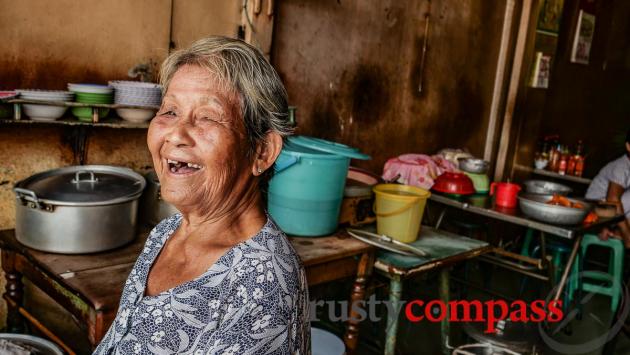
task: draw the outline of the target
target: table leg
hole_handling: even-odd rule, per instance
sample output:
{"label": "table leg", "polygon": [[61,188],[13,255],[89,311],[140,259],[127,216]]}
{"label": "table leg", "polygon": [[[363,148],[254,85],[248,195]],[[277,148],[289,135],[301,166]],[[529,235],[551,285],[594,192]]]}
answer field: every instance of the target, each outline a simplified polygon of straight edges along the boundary
{"label": "table leg", "polygon": [[[395,355],[396,338],[397,334],[398,320],[401,308],[402,281],[399,275],[392,275],[390,281],[389,299],[390,305],[388,308],[386,331],[386,339],[384,355]],[[393,314],[389,314],[389,311],[393,311]]]}
{"label": "table leg", "polygon": [[567,281],[570,272],[571,272],[574,261],[575,263],[576,256],[580,247],[582,239],[582,234],[577,234],[574,244],[568,259],[557,289],[556,293],[553,299],[555,301],[559,300],[560,296],[561,296]]}
{"label": "table leg", "polygon": [[351,304],[349,318],[346,332],[344,339],[348,355],[352,354],[356,351],[359,334],[359,325],[361,316],[357,311],[358,309],[364,301],[366,292],[366,285],[371,275],[374,262],[374,253],[370,252],[362,254],[357,270],[357,276],[353,285],[351,296]]}
{"label": "table leg", "polygon": [[23,291],[22,274],[15,269],[15,253],[6,250],[2,250],[2,265],[5,275],[6,283],[4,297],[9,299],[13,302],[7,302],[7,308],[8,312],[7,317],[7,331],[14,333],[20,333],[24,331],[24,324],[23,319],[19,312],[19,307],[21,307],[23,302]]}
{"label": "table leg", "polygon": [[[448,268],[444,268],[440,270],[439,279],[439,291],[440,299],[444,304],[448,304],[450,298],[449,281],[449,272]],[[441,322],[441,337],[442,353],[446,355],[452,354],[448,346],[450,334],[449,311],[447,306],[446,309],[446,313],[443,318]]]}

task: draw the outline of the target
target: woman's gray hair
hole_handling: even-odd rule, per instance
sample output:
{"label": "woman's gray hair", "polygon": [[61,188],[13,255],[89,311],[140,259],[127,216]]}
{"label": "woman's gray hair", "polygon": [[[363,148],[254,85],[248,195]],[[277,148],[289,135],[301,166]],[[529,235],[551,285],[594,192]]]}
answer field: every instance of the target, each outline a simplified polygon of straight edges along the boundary
{"label": "woman's gray hair", "polygon": [[160,72],[160,79],[164,92],[167,91],[170,81],[179,68],[185,65],[195,65],[205,68],[219,80],[229,90],[235,91],[239,97],[241,113],[244,120],[249,147],[250,158],[254,156],[257,147],[264,139],[267,133],[274,132],[284,137],[292,134],[293,128],[289,120],[288,113],[287,94],[283,84],[276,71],[259,50],[241,40],[224,37],[214,36],[195,41],[189,48],[180,50],[173,53],[163,62]]}

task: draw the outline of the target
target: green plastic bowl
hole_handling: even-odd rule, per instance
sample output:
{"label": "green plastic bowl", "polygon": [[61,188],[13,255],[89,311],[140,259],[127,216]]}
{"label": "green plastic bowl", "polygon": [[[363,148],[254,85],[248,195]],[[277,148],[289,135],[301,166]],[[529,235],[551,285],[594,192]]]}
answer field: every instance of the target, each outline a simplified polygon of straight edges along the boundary
{"label": "green plastic bowl", "polygon": [[[91,122],[92,120],[92,108],[88,107],[73,107],[71,110],[73,115],[75,116],[81,121]],[[109,108],[100,108],[99,111],[99,117],[102,118],[108,117],[107,116],[110,110]]]}
{"label": "green plastic bowl", "polygon": [[75,98],[76,96],[76,102],[87,103],[99,103],[108,104],[113,102],[113,94],[101,94],[83,93],[79,93],[77,92]]}

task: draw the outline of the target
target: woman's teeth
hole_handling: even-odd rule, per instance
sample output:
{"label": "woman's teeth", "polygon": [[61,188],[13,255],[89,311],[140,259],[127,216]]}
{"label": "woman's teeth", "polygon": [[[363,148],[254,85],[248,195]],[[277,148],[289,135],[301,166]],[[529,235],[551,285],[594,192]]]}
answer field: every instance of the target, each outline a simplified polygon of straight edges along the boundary
{"label": "woman's teeth", "polygon": [[169,159],[167,159],[168,167],[169,165],[169,170],[174,173],[179,172],[182,170],[184,170],[180,172],[190,172],[192,168],[194,170],[198,170],[202,168],[202,166],[200,165],[188,162],[182,162]]}

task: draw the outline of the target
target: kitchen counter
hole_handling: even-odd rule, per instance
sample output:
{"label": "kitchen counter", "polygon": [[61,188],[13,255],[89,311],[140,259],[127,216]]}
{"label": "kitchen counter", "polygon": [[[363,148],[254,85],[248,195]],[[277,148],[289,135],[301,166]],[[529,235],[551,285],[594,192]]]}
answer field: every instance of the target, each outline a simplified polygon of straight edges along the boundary
{"label": "kitchen counter", "polygon": [[[2,251],[2,264],[7,282],[4,296],[8,304],[9,314],[7,322],[10,330],[19,332],[20,318],[24,317],[67,351],[72,354],[72,349],[43,325],[37,321],[23,305],[23,291],[22,276],[28,279],[71,313],[85,332],[91,345],[96,346],[101,340],[115,316],[124,283],[148,236],[149,230],[142,231],[130,245],[110,251],[93,254],[67,255],[42,252],[24,246],[15,239],[14,230],[0,231],[0,247]],[[290,237],[290,241],[300,256],[305,267],[309,286],[352,276],[356,278],[350,297],[352,303],[363,299],[365,295],[365,285],[371,274],[374,261],[374,248],[349,236],[344,232],[340,231],[334,235],[316,238]],[[349,321],[345,339],[346,345],[350,353],[355,349],[358,336],[358,326],[356,322]]]}

